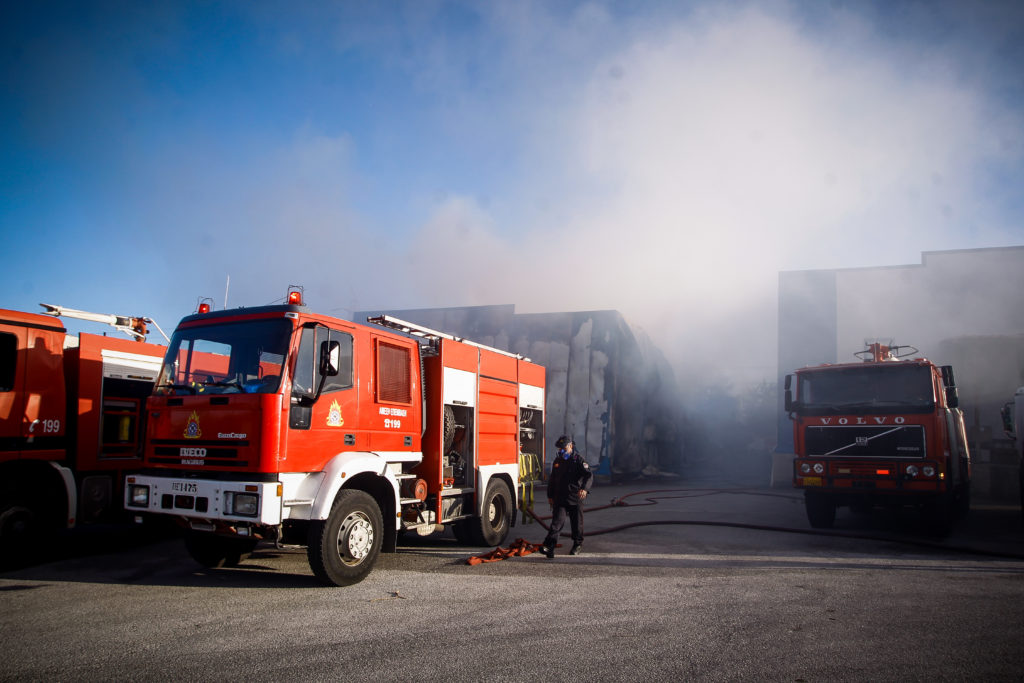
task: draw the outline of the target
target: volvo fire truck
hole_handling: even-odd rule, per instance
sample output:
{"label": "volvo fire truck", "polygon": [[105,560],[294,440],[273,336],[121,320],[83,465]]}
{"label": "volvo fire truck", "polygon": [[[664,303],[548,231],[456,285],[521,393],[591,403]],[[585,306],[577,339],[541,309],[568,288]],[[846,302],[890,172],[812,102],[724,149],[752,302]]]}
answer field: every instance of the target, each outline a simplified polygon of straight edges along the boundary
{"label": "volvo fire truck", "polygon": [[864,510],[876,505],[911,505],[921,507],[935,530],[945,531],[955,514],[968,511],[970,496],[970,456],[952,366],[939,367],[924,358],[908,358],[918,350],[875,342],[856,354],[863,362],[806,367],[796,372],[785,379],[785,408],[793,421],[795,453],[793,483],[804,491],[806,511],[811,527],[826,528],[833,526],[838,505]]}
{"label": "volvo fire truck", "polygon": [[[78,522],[96,521],[122,515],[123,473],[140,465],[145,401],[155,382],[166,347],[145,342],[152,319],[93,313],[44,304],[46,315],[0,309],[0,553],[4,560],[17,562],[48,539],[55,530],[74,527]],[[131,335],[136,341],[90,334],[70,335],[56,316],[106,323]]]}
{"label": "volvo fire truck", "polygon": [[172,516],[185,527],[187,551],[202,565],[213,567],[237,564],[262,540],[306,546],[310,568],[323,583],[341,586],[361,581],[370,571],[380,552],[393,552],[402,531],[426,535],[449,525],[460,540],[490,546],[502,544],[514,522],[521,454],[543,457],[545,372],[527,358],[383,315],[359,324],[315,313],[303,304],[301,289],[293,289],[286,304],[211,312],[204,303],[196,314],[184,318],[174,332],[148,410],[144,470],[129,479],[124,505],[139,514]]}

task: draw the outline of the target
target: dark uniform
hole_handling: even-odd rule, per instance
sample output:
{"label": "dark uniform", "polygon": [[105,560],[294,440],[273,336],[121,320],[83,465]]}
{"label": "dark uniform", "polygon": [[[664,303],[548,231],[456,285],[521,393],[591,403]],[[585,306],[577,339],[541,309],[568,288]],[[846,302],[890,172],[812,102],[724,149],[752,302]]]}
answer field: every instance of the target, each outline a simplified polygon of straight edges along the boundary
{"label": "dark uniform", "polygon": [[580,503],[580,491],[589,492],[593,482],[593,474],[588,464],[576,450],[575,445],[568,437],[561,436],[555,445],[560,449],[553,462],[547,489],[547,496],[552,506],[552,516],[549,533],[545,539],[543,551],[549,558],[553,556],[558,537],[568,516],[574,543],[570,554],[578,554],[583,541],[583,512]]}

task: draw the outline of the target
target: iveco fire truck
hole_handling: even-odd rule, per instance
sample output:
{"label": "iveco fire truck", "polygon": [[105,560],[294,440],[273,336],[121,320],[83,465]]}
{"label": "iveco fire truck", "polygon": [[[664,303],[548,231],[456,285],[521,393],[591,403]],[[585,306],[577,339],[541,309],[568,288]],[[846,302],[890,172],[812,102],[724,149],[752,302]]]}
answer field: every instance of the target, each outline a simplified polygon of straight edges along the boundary
{"label": "iveco fire truck", "polygon": [[[140,465],[145,401],[153,387],[166,347],[145,342],[148,318],[98,314],[44,304],[47,315],[0,309],[0,558],[19,562],[26,552],[42,544],[55,530],[73,527],[80,521],[96,521],[123,514],[122,497],[123,473]],[[131,335],[136,341],[89,334],[71,335],[54,315],[108,324]]]}
{"label": "iveco fire truck", "polygon": [[908,359],[917,349],[873,343],[857,354],[864,362],[802,368],[793,375],[785,377],[785,406],[794,424],[794,485],[804,491],[807,516],[813,528],[832,527],[838,505],[864,509],[877,504],[921,506],[936,530],[946,530],[955,512],[966,513],[970,498],[970,459],[952,366],[938,367],[923,358]]}
{"label": "iveco fire truck", "polygon": [[186,547],[195,560],[208,567],[238,564],[261,539],[305,545],[313,574],[326,584],[347,585],[365,578],[380,552],[395,551],[397,537],[403,530],[426,535],[449,524],[459,539],[492,546],[502,543],[515,519],[521,453],[543,458],[544,369],[523,357],[385,316],[368,320],[376,325],[359,324],[314,313],[302,303],[302,290],[291,290],[287,304],[213,312],[202,304],[198,313],[184,318],[174,332],[149,407],[144,470],[128,480],[125,507],[140,514],[174,516],[186,529]]}

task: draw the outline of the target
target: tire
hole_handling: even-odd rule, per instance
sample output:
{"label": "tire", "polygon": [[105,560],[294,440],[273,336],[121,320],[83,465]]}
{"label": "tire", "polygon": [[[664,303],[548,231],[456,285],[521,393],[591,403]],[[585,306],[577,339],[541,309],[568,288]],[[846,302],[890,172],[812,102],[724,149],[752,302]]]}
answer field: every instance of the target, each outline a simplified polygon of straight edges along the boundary
{"label": "tire", "polygon": [[928,534],[938,537],[944,537],[950,533],[957,510],[957,501],[953,493],[949,492],[937,496],[922,505],[922,512],[924,520],[925,529]]}
{"label": "tire", "polygon": [[376,501],[366,492],[355,490],[341,490],[327,519],[314,521],[310,524],[308,544],[308,561],[313,572],[319,580],[328,585],[345,586],[357,583],[365,578],[373,567],[380,552],[383,535],[382,515]]}
{"label": "tire", "polygon": [[3,558],[0,562],[0,567],[5,568],[19,567],[36,559],[49,535],[37,512],[28,506],[14,503],[5,505],[0,510],[0,545],[3,549]]}
{"label": "tire", "polygon": [[959,494],[956,499],[955,508],[955,515],[957,519],[963,519],[969,514],[971,502],[971,491],[970,482],[965,482],[961,487]]}
{"label": "tire", "polygon": [[470,521],[474,539],[478,545],[492,547],[501,545],[505,540],[510,530],[511,517],[514,513],[511,493],[508,486],[502,479],[492,478],[485,491],[481,516]]}
{"label": "tire", "polygon": [[473,545],[475,540],[471,524],[472,520],[459,520],[451,524],[453,533],[457,542],[463,545]]}
{"label": "tire", "polygon": [[242,560],[247,559],[258,542],[254,539],[219,536],[211,533],[189,531],[185,538],[186,549],[191,557],[202,566],[210,568],[233,567],[239,565]]}
{"label": "tire", "polygon": [[818,528],[827,529],[833,527],[836,513],[836,504],[834,499],[827,494],[811,491],[805,492],[805,506],[808,519],[812,528]]}
{"label": "tire", "polygon": [[1024,456],[1023,454],[1020,462],[1019,473],[1019,479],[1020,499],[1022,520],[1024,520]]}

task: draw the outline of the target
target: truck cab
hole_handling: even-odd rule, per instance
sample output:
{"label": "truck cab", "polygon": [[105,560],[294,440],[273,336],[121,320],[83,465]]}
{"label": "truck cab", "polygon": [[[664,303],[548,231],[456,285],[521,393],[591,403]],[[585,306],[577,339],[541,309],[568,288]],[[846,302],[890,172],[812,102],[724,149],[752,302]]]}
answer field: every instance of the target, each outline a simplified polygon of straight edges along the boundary
{"label": "truck cab", "polygon": [[794,487],[804,490],[807,515],[813,528],[832,527],[837,506],[865,509],[877,505],[912,505],[920,507],[939,530],[945,530],[955,513],[966,513],[970,498],[970,457],[952,367],[937,367],[925,358],[899,359],[893,351],[899,348],[874,343],[867,349],[864,362],[807,367],[800,370],[786,378],[785,407],[794,423]]}

